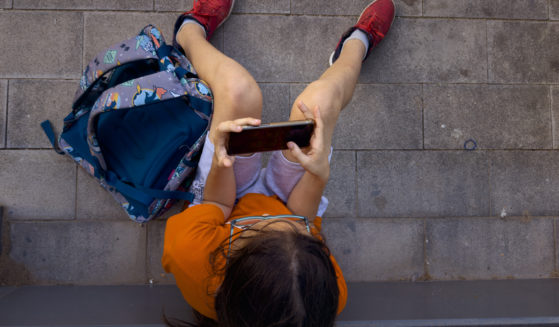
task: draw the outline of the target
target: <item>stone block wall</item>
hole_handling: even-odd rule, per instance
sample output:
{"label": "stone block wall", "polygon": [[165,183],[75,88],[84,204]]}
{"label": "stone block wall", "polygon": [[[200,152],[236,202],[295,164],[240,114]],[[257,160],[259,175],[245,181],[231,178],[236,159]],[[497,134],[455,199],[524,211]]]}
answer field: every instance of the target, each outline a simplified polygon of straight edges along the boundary
{"label": "stone block wall", "polygon": [[[335,135],[331,179],[326,192],[331,202],[324,221],[324,234],[349,281],[549,278],[558,276],[557,221],[559,210],[559,132],[555,126],[559,115],[559,0],[396,0],[397,16],[389,35],[365,62],[353,100],[342,114]],[[192,6],[192,0],[91,1],[49,0],[0,0],[0,115],[0,204],[3,208],[0,284],[53,284],[112,285],[174,282],[160,267],[165,220],[139,225],[131,222],[112,199],[72,161],[53,152],[38,123],[50,118],[57,132],[69,108],[83,68],[98,51],[135,34],[148,22],[157,25],[169,40],[176,15]],[[211,43],[245,66],[255,77],[264,92],[264,121],[285,120],[295,97],[328,67],[328,59],[342,33],[354,22],[369,0],[342,1],[326,0],[238,0],[232,16],[216,34]]]}

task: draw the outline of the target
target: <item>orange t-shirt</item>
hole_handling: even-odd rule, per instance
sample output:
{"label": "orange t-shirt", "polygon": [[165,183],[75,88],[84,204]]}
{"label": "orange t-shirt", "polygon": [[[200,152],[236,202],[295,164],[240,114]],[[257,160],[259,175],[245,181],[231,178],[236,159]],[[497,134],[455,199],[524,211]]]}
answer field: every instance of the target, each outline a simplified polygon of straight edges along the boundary
{"label": "orange t-shirt", "polygon": [[[224,242],[228,242],[230,234],[230,225],[226,225],[223,213],[219,207],[209,204],[202,204],[191,207],[169,219],[166,226],[162,262],[165,271],[174,275],[178,287],[191,307],[205,316],[217,320],[214,304],[215,293],[224,278],[219,276],[215,276],[209,260],[210,254]],[[287,208],[277,197],[251,193],[240,199],[228,220],[251,216],[292,214]],[[331,254],[330,258],[335,269],[338,283],[339,294],[338,315],[345,306],[347,298],[347,287],[340,268]],[[318,216],[314,221],[313,235],[321,230],[321,220]],[[219,265],[225,263],[217,261]]]}

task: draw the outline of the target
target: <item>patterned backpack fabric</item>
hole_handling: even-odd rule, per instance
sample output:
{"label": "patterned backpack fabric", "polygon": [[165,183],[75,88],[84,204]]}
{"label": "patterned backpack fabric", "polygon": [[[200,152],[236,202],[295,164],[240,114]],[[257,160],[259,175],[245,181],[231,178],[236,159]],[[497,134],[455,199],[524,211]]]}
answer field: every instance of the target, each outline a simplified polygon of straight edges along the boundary
{"label": "patterned backpack fabric", "polygon": [[193,201],[193,194],[186,192],[193,179],[213,111],[213,99],[209,86],[197,77],[195,70],[185,56],[175,48],[166,44],[159,30],[149,24],[135,37],[108,48],[91,61],[84,71],[73,105],[73,110],[64,120],[62,133],[57,141],[48,120],[41,124],[57,153],[69,155],[103,186],[119,202],[132,220],[142,223],[159,216],[177,200]]}

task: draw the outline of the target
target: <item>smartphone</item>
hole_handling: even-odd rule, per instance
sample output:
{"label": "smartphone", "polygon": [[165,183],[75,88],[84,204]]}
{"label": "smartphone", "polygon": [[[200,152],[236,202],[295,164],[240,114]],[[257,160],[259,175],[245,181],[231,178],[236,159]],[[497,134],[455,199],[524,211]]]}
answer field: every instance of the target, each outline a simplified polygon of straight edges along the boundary
{"label": "smartphone", "polygon": [[229,134],[229,140],[226,148],[229,155],[244,154],[259,152],[287,149],[287,142],[292,141],[302,148],[310,145],[310,140],[313,133],[315,124],[313,119],[307,120],[280,122],[265,124],[258,126],[245,126],[241,132],[237,133],[233,132]]}

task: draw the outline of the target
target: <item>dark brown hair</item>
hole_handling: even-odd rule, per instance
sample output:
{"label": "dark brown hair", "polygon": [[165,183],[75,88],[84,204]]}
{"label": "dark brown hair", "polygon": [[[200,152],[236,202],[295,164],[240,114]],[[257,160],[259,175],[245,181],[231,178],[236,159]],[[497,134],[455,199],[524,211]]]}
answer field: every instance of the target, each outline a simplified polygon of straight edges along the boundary
{"label": "dark brown hair", "polygon": [[[216,274],[224,274],[224,279],[215,296],[215,307],[219,322],[214,325],[233,327],[275,327],[292,326],[296,327],[333,326],[337,312],[339,292],[335,270],[330,258],[330,253],[322,239],[298,232],[294,229],[285,231],[269,230],[264,229],[256,231],[253,236],[247,237],[240,235],[238,239],[248,240],[243,246],[228,253],[228,242],[224,242],[210,257]],[[212,326],[212,321],[197,316],[198,326]],[[227,261],[226,266],[217,266],[220,257]]]}

